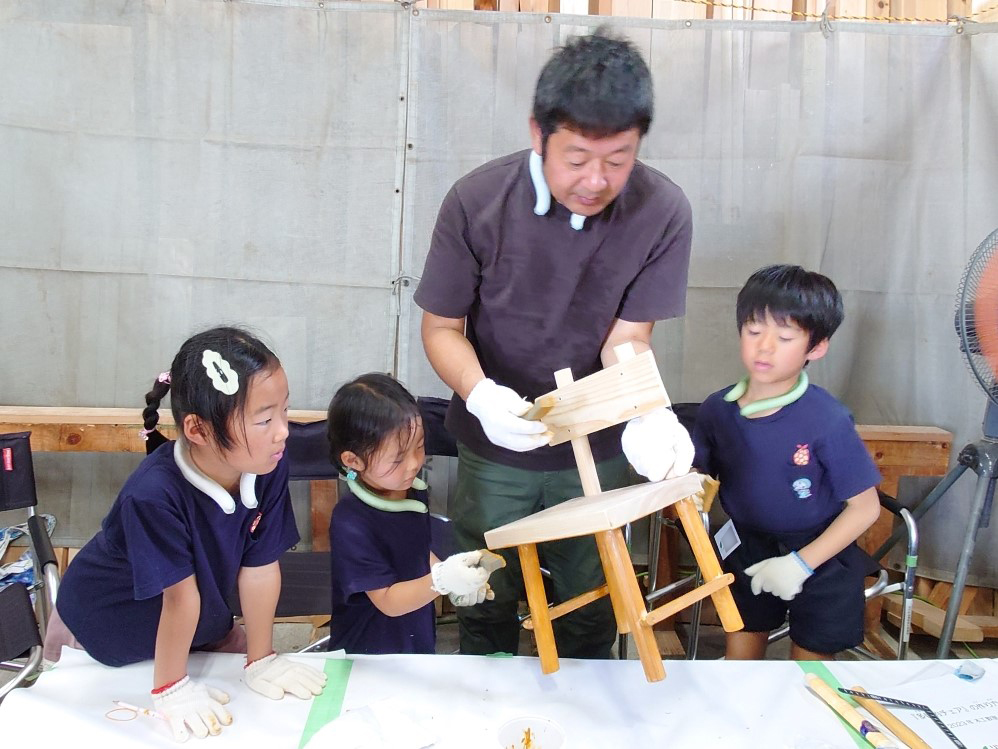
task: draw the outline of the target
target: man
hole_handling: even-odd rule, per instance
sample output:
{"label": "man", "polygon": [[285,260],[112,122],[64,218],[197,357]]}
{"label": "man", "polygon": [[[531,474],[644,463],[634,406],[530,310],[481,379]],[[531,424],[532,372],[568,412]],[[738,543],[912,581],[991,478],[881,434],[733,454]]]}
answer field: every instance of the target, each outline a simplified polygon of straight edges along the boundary
{"label": "man", "polygon": [[[602,31],[571,40],[548,60],[538,79],[530,125],[532,149],[497,159],[467,174],[453,186],[441,206],[415,302],[423,309],[422,338],[430,364],[454,393],[446,423],[459,442],[458,482],[452,512],[457,543],[464,549],[483,548],[483,532],[583,494],[570,443],[547,447],[543,423],[521,419],[532,399],[555,388],[553,372],[569,366],[576,380],[616,362],[613,347],[630,341],[638,353],[649,348],[654,321],[684,314],[691,235],[691,210],[685,195],[669,178],[637,161],[638,148],[654,114],[650,70],[633,45]],[[664,409],[590,436],[603,491],[628,485],[627,461],[652,481],[687,473],[693,457],[692,442],[671,411]],[[517,609],[523,586],[516,552],[504,553],[509,569],[491,578],[496,600],[459,611],[461,653],[517,652],[519,634]],[[547,543],[540,550],[558,602],[603,584],[602,569],[592,537]],[[615,621],[607,597],[554,622],[559,651],[565,657],[607,658],[615,636]]]}

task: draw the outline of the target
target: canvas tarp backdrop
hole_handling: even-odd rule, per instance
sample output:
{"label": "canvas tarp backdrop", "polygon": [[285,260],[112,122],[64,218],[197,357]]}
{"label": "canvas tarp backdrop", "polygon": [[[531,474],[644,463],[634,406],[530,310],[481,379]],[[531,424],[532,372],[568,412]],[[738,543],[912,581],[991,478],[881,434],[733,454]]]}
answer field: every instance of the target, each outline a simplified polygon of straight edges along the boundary
{"label": "canvas tarp backdrop", "polygon": [[[0,404],[141,407],[143,395],[192,331],[223,322],[250,325],[272,343],[288,371],[294,408],[324,408],[336,386],[364,370],[394,371],[418,395],[448,395],[426,362],[419,339],[419,311],[412,303],[439,203],[455,179],[490,158],[529,146],[527,123],[536,76],[553,47],[606,21],[640,45],[655,78],[656,116],[640,157],[678,182],[692,202],[695,226],[687,315],[655,326],[656,353],[672,400],[697,401],[741,376],[734,316],[735,292],[754,269],[773,262],[796,262],[830,275],[844,294],[847,316],[826,357],[811,368],[811,378],[845,401],[859,423],[933,425],[954,431],[954,451],[979,437],[985,397],[964,367],[953,325],[955,290],[972,251],[998,224],[998,156],[993,127],[998,118],[998,28],[992,25],[915,26],[896,24],[682,21],[426,10],[387,3],[264,3],[199,0],[40,3],[9,0],[0,7],[0,287],[3,329]],[[76,546],[91,536],[139,455],[35,455],[42,509],[57,516],[56,542]],[[923,522],[922,573],[944,577],[953,571],[965,531],[973,480],[965,477]],[[998,586],[998,557],[991,553],[998,529],[982,531],[969,582]]]}

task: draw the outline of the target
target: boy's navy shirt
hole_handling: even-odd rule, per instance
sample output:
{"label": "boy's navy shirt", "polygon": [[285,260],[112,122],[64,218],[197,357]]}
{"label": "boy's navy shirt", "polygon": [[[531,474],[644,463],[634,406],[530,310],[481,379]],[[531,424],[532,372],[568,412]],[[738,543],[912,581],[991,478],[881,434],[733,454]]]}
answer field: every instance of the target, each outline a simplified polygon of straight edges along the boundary
{"label": "boy's navy shirt", "polygon": [[856,430],[852,416],[848,409],[824,389],[811,384],[801,398],[768,416],[753,418],[741,417],[738,403],[723,400],[730,387],[713,393],[700,406],[692,436],[696,451],[695,464],[700,471],[716,476],[720,482],[719,496],[724,510],[735,523],[760,531],[774,533],[811,530],[826,524],[843,510],[845,501],[878,484],[882,477]]}

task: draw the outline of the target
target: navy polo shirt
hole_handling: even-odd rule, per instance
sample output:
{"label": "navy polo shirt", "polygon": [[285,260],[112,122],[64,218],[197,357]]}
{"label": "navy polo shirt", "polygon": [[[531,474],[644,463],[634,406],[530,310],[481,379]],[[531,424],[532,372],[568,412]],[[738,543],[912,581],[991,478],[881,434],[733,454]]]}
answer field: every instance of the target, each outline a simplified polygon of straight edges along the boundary
{"label": "navy polo shirt", "polygon": [[[367,595],[367,591],[385,588],[395,583],[419,578],[429,574],[430,536],[430,514],[409,511],[389,512],[370,507],[349,491],[338,500],[331,516],[329,530],[332,572],[332,611],[329,650],[345,649],[348,653],[377,654],[435,653],[435,611],[432,602],[410,613],[392,618],[378,610]],[[425,492],[414,492],[410,495],[426,504],[427,498]]]}
{"label": "navy polo shirt", "polygon": [[724,509],[736,524],[771,533],[802,531],[820,527],[843,511],[845,501],[880,483],[880,474],[858,434],[849,410],[821,387],[810,385],[800,399],[783,407],[773,414],[758,418],[746,418],[740,415],[737,403],[724,401],[723,397],[730,387],[710,395],[700,406],[692,436],[696,449],[695,465],[702,472],[716,476],[720,482],[719,498]]}
{"label": "navy polo shirt", "polygon": [[90,655],[106,665],[117,666],[154,658],[163,590],[195,574],[201,600],[201,610],[191,648],[206,647],[226,637],[233,624],[233,614],[226,600],[235,589],[239,568],[271,564],[299,540],[288,490],[288,459],[286,454],[272,473],[256,477],[257,509],[247,509],[237,498],[233,514],[227,516],[211,498],[190,484],[182,475],[173,455],[174,442],[168,442],[146,457],[124,485],[96,536],[82,548],[69,566],[59,588],[57,606],[61,619]]}

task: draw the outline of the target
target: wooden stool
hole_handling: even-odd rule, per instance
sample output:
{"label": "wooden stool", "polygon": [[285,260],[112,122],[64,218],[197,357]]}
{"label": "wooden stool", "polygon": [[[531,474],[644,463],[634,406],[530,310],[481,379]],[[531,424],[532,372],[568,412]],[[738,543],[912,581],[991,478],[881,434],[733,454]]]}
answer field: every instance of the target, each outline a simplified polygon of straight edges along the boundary
{"label": "wooden stool", "polygon": [[[528,417],[540,418],[552,431],[551,445],[571,440],[585,495],[487,532],[484,538],[489,549],[517,547],[521,564],[525,590],[543,673],[552,673],[560,668],[551,621],[608,594],[620,633],[632,634],[648,681],[663,680],[665,672],[652,629],[656,623],[711,595],[725,631],[736,631],[744,626],[728,587],[733,581],[733,574],[723,574],[692,497],[701,491],[701,475],[693,473],[673,479],[602,492],[586,435],[670,404],[650,350],[636,357],[629,344],[615,349],[620,363],[574,383],[569,369],[554,373],[559,389],[538,399]],[[674,504],[705,581],[701,586],[650,612],[646,610],[621,528],[627,524]],[[536,545],[541,542],[593,534],[606,578],[606,584],[548,609]]]}

